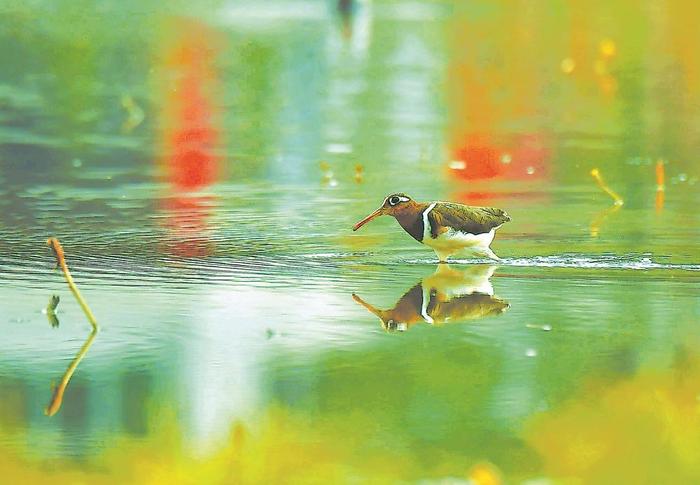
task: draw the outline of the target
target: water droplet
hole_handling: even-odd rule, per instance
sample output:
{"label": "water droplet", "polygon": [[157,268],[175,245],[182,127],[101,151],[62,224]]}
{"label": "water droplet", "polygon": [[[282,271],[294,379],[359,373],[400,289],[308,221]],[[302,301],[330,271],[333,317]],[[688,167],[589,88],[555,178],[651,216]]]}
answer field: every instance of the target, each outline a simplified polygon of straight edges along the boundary
{"label": "water droplet", "polygon": [[82,160],[78,158],[74,158],[71,163],[72,163],[72,166],[76,168],[80,168],[82,165]]}
{"label": "water droplet", "polygon": [[543,331],[550,331],[552,330],[552,326],[547,324],[546,324],[541,327]]}
{"label": "water droplet", "polygon": [[532,348],[530,348],[526,350],[525,355],[528,357],[536,357],[537,355],[537,350]]}
{"label": "water droplet", "polygon": [[531,166],[529,166],[528,168],[527,166],[526,173],[529,175],[533,175],[535,172],[535,168]]}
{"label": "water droplet", "polygon": [[510,164],[512,161],[512,157],[510,154],[506,153],[501,156],[501,162],[504,164]]}
{"label": "water droplet", "polygon": [[687,174],[683,173],[680,173],[678,176],[678,180],[681,182],[685,182],[689,179],[688,178]]}
{"label": "water droplet", "polygon": [[455,170],[465,170],[467,165],[465,161],[459,160],[454,160],[449,162],[449,168]]}

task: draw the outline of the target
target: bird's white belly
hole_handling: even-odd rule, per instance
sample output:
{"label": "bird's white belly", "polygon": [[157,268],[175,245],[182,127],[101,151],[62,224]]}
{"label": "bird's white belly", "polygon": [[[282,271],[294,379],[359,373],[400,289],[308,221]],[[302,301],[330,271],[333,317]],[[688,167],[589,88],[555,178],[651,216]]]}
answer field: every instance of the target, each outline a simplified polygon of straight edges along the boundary
{"label": "bird's white belly", "polygon": [[495,235],[495,228],[486,233],[476,235],[451,229],[433,238],[429,234],[422,242],[432,248],[439,250],[458,250],[470,248],[488,248],[493,240]]}

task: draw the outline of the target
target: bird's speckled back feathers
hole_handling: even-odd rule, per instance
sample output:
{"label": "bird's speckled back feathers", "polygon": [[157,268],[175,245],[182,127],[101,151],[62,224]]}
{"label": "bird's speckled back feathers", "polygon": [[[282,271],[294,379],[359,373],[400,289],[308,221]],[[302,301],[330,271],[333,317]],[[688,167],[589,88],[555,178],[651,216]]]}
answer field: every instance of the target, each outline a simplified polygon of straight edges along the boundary
{"label": "bird's speckled back feathers", "polygon": [[441,233],[446,231],[451,228],[457,231],[468,233],[476,235],[486,233],[499,226],[511,220],[510,216],[504,211],[498,208],[465,206],[461,204],[446,202],[440,202],[432,209],[428,215],[428,219],[431,226],[431,235],[434,239]]}

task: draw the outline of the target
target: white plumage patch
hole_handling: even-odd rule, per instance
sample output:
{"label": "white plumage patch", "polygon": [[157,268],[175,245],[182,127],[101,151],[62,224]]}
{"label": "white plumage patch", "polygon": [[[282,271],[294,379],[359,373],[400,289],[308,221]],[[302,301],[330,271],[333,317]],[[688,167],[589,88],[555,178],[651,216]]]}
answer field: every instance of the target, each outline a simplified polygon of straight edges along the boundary
{"label": "white plumage patch", "polygon": [[434,319],[427,313],[427,309],[430,301],[430,288],[427,289],[427,295],[425,289],[423,290],[421,310],[421,315],[426,322],[430,324],[434,324]]}
{"label": "white plumage patch", "polygon": [[426,243],[426,240],[431,238],[431,228],[429,220],[428,215],[432,209],[436,206],[437,202],[433,202],[422,214],[423,222],[423,235],[422,242]]}
{"label": "white plumage patch", "polygon": [[428,216],[431,210],[435,207],[437,203],[432,203],[423,213],[423,221],[424,225],[423,238],[421,242],[432,248],[438,256],[441,261],[445,261],[446,258],[457,252],[468,249],[475,254],[485,255],[494,259],[498,259],[489,247],[495,236],[495,231],[502,226],[495,227],[488,232],[477,235],[460,231],[450,228],[446,231],[438,235],[437,238],[432,238],[430,222]]}
{"label": "white plumage patch", "polygon": [[456,250],[468,248],[488,248],[495,237],[495,228],[486,233],[476,235],[455,230],[451,228],[449,230],[439,235],[434,240],[430,234],[430,229],[428,229],[428,236],[422,241],[427,245],[435,249],[452,249]]}

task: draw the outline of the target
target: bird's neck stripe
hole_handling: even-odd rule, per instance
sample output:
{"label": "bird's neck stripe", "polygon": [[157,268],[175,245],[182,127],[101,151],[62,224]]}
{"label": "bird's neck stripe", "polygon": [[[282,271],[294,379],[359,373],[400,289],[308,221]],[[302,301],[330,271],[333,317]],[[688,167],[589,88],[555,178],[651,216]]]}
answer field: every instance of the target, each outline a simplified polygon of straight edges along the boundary
{"label": "bird's neck stripe", "polygon": [[431,294],[431,289],[423,287],[422,290],[422,298],[421,311],[421,315],[426,322],[430,324],[434,324],[434,320],[428,313],[428,307],[430,303]]}
{"label": "bird's neck stripe", "polygon": [[423,216],[423,240],[427,240],[430,238],[431,230],[430,224],[429,222],[428,215],[432,209],[436,206],[437,202],[433,202],[423,213],[422,218]]}

